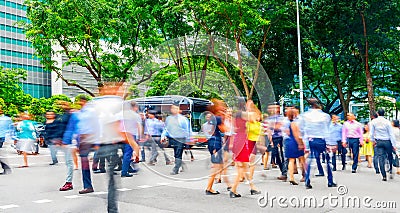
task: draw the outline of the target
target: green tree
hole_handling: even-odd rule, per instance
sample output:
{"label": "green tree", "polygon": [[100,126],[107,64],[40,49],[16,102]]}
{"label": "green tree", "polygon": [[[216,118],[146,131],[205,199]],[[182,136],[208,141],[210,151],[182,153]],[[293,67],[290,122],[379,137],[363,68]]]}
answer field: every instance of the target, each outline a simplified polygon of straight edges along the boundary
{"label": "green tree", "polygon": [[[302,21],[303,27],[305,42],[310,44],[306,51],[312,53],[310,60],[313,66],[305,70],[306,84],[311,95],[321,99],[326,104],[328,112],[338,98],[341,103],[341,108],[331,109],[336,113],[341,111],[348,112],[350,101],[363,101],[368,98],[371,113],[374,108],[373,95],[379,94],[384,90],[388,89],[388,83],[381,80],[382,76],[394,76],[388,73],[384,74],[383,70],[391,70],[395,69],[390,62],[388,55],[393,55],[393,47],[398,48],[398,37],[394,36],[394,23],[399,23],[400,17],[396,11],[400,10],[396,2],[377,0],[367,2],[363,1],[304,1],[302,9],[303,17]],[[372,81],[375,85],[375,93],[373,93]]]}
{"label": "green tree", "polygon": [[[159,42],[158,32],[150,12],[157,1],[145,0],[141,1],[129,0],[89,0],[85,1],[73,0],[58,0],[52,1],[28,0],[24,3],[28,6],[27,13],[30,23],[22,23],[25,28],[27,37],[31,42],[45,69],[55,72],[69,86],[76,86],[94,97],[94,91],[90,91],[76,81],[63,77],[62,68],[71,64],[82,67],[94,78],[100,87],[105,79],[111,79],[123,81],[132,75],[138,79],[136,85],[149,77],[145,70],[138,70],[133,73],[133,68],[140,58],[143,51]],[[58,54],[65,55],[68,60],[62,64],[57,64],[53,57]]]}
{"label": "green tree", "polygon": [[23,111],[25,106],[29,106],[30,102],[31,102],[32,98],[29,94],[24,93],[24,92],[20,85],[22,80],[26,80],[27,74],[25,70],[19,69],[5,69],[2,67],[0,67],[0,96],[3,100],[5,105],[4,111],[5,109],[6,114],[15,115],[15,106],[17,109],[17,111]]}

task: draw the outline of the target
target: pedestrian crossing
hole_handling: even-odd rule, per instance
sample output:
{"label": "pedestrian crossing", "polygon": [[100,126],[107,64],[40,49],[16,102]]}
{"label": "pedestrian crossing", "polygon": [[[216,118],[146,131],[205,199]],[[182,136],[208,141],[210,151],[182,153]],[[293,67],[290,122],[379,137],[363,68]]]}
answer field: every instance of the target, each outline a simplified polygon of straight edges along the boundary
{"label": "pedestrian crossing", "polygon": [[[84,195],[66,195],[62,197],[69,200],[75,199],[89,197],[93,197],[90,195],[104,195],[109,193],[105,191],[98,191]],[[164,182],[160,182],[153,185],[142,185],[136,186],[136,190],[137,189],[144,189],[156,187],[163,186],[171,185],[173,183]],[[12,204],[8,204],[6,205],[1,205],[0,208],[2,210],[12,209],[19,208],[23,207],[23,205]],[[32,201],[32,203],[39,204],[43,204],[56,202],[55,200],[47,199],[39,199],[41,200],[36,200]],[[134,190],[135,188],[120,188],[116,191],[122,192],[126,192]],[[182,182],[184,181],[179,181]]]}

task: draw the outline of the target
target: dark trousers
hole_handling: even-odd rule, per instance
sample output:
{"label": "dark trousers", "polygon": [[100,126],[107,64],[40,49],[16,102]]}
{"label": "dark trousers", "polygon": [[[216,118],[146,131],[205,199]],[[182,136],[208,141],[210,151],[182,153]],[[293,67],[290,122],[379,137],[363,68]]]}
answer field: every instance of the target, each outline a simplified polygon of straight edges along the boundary
{"label": "dark trousers", "polygon": [[273,159],[275,163],[279,166],[281,173],[284,171],[284,164],[283,145],[283,137],[274,137],[276,138],[272,138],[273,143],[274,147],[272,150],[271,157],[271,159]]}
{"label": "dark trousers", "polygon": [[179,172],[179,168],[182,167],[183,162],[182,161],[182,157],[185,144],[185,139],[183,138],[169,138],[169,141],[170,143],[173,147],[174,151],[175,165],[173,169],[174,174]]}
{"label": "dark trousers", "polygon": [[[310,184],[310,176],[312,159],[314,158],[318,158],[316,157],[319,156],[325,151],[326,151],[326,143],[324,139],[318,138],[313,138],[309,141],[310,149],[310,154],[307,160],[306,176],[305,181],[306,179],[306,184]],[[330,165],[330,157],[328,156],[326,156],[328,162],[326,163],[327,167],[328,179],[328,184],[333,183],[333,176],[332,171]],[[322,171],[322,167],[321,165],[321,169]]]}
{"label": "dark trousers", "polygon": [[108,202],[107,209],[109,213],[111,212],[114,213],[118,212],[117,197],[117,193],[116,186],[114,178],[114,169],[119,161],[118,152],[119,145],[117,144],[111,144],[107,145],[101,145],[98,151],[99,158],[100,157],[110,158],[109,164],[107,168],[108,178],[109,178],[108,185]]}
{"label": "dark trousers", "polygon": [[353,155],[353,161],[352,170],[355,171],[357,170],[358,163],[359,149],[360,143],[359,138],[347,138],[347,141],[350,149]]}
{"label": "dark trousers", "polygon": [[385,168],[386,158],[388,158],[389,162],[389,173],[392,173],[393,156],[392,153],[392,145],[390,141],[388,140],[376,140],[377,144],[376,145],[377,153],[376,153],[378,160],[379,164],[379,168],[381,173],[384,178],[386,177],[386,172]]}
{"label": "dark trousers", "polygon": [[122,165],[121,175],[125,175],[128,174],[129,169],[132,156],[133,152],[133,151],[132,147],[128,144],[124,144],[123,154]]}
{"label": "dark trousers", "polygon": [[[288,169],[289,159],[287,158],[283,158],[281,173],[281,175],[287,177]],[[287,140],[289,139],[284,139],[286,140],[283,140],[284,149],[286,150]],[[298,168],[295,168],[295,172],[297,169]]]}
{"label": "dark trousers", "polygon": [[5,143],[5,138],[1,137],[0,140],[0,148],[4,147],[3,146],[4,141]]}
{"label": "dark trousers", "polygon": [[[3,169],[3,170],[7,170],[10,169],[9,165],[6,163],[5,158],[3,160],[1,154],[2,154],[0,150],[0,164]],[[0,149],[1,147],[2,146],[4,141],[5,141],[5,138],[0,138]],[[6,173],[6,171],[3,172]]]}
{"label": "dark trousers", "polygon": [[[347,150],[342,146],[342,142],[341,141],[337,141],[338,152],[341,158],[342,164],[342,166],[345,166],[346,156]],[[337,159],[336,153],[332,153],[332,158],[331,156],[332,163],[332,167],[335,171],[336,169],[336,162],[337,164],[336,157]],[[329,153],[326,153],[326,155],[329,155]]]}
{"label": "dark trousers", "polygon": [[[347,151],[346,147],[344,147],[343,148],[342,141],[337,141],[338,145],[338,154],[340,155],[343,167],[344,165],[345,167],[346,161],[346,157]],[[336,167],[336,156],[334,156],[333,160],[332,158],[332,162]],[[335,163],[333,163],[334,161]]]}
{"label": "dark trousers", "polygon": [[377,152],[377,148],[378,147],[374,146],[374,151],[373,162],[374,168],[376,171],[376,173],[380,173],[379,169],[378,158]]}
{"label": "dark trousers", "polygon": [[145,146],[144,143],[141,147],[141,158],[142,162],[146,162],[145,157]]}
{"label": "dark trousers", "polygon": [[319,173],[319,174],[323,175],[324,173],[323,168],[321,162],[321,155],[324,159],[325,157],[325,150],[317,154],[315,151],[314,156],[315,157],[317,166]]}
{"label": "dark trousers", "polygon": [[[326,162],[327,166],[328,170],[327,168],[328,178],[328,183],[333,183],[333,178],[332,169],[330,164],[331,160],[331,158],[329,154],[329,153],[326,152],[325,155]],[[334,156],[335,156],[335,154],[331,155]]]}
{"label": "dark trousers", "polygon": [[161,137],[159,136],[151,136],[149,140],[149,141],[151,144],[152,153],[151,155],[150,162],[154,162],[157,161],[158,154],[157,147],[161,149],[164,155],[164,156],[166,163],[169,163],[170,161],[168,157],[168,156],[165,151],[164,146],[160,141]]}
{"label": "dark trousers", "polygon": [[[99,170],[105,170],[105,164],[106,158],[104,157],[99,157],[97,153],[97,150],[94,154],[93,158],[92,169],[93,170],[101,169]],[[109,161],[109,159],[106,160]]]}
{"label": "dark trousers", "polygon": [[79,146],[79,153],[81,158],[82,172],[83,186],[85,189],[88,188],[93,188],[91,179],[90,168],[89,164],[88,155],[92,146],[91,144],[85,143],[80,143]]}

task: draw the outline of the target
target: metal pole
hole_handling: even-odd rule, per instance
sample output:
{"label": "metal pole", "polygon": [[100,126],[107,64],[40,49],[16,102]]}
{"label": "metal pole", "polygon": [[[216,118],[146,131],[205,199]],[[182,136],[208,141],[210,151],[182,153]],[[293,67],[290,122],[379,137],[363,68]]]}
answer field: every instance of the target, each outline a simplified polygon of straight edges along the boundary
{"label": "metal pole", "polygon": [[304,112],[303,93],[303,85],[302,78],[303,80],[302,67],[301,47],[300,38],[300,33],[299,14],[299,4],[298,0],[296,0],[297,16],[297,29],[298,47],[298,52],[299,78],[300,102],[300,112],[302,113]]}

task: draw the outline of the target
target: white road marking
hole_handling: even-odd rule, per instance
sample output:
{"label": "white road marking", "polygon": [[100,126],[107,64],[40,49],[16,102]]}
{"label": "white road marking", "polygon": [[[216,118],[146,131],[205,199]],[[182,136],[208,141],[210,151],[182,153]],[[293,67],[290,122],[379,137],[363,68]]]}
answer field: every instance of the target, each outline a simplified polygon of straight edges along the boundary
{"label": "white road marking", "polygon": [[129,191],[133,189],[123,188],[122,188],[120,189],[116,189],[119,191]]}
{"label": "white road marking", "polygon": [[138,188],[144,188],[142,189],[146,188],[150,188],[154,186],[146,185],[140,185],[142,186],[138,186]]}
{"label": "white road marking", "polygon": [[20,206],[13,204],[9,204],[11,205],[6,205],[0,206],[0,209],[5,209],[16,208]]}
{"label": "white road marking", "polygon": [[98,195],[104,194],[107,194],[107,192],[101,191],[97,192],[92,193]]}
{"label": "white road marking", "polygon": [[172,183],[156,183],[159,185],[163,186],[170,185]]}
{"label": "white road marking", "polygon": [[34,201],[32,202],[40,204],[43,203],[47,203],[52,202],[52,200],[45,199],[41,200]]}
{"label": "white road marking", "polygon": [[83,196],[75,195],[71,195],[69,196],[64,196],[65,198],[72,199],[79,198]]}

